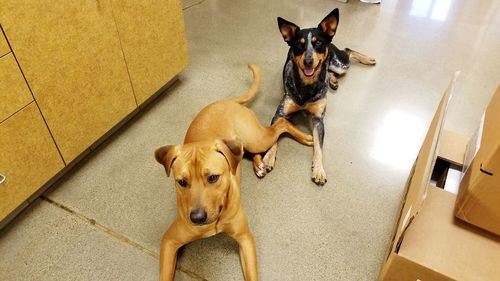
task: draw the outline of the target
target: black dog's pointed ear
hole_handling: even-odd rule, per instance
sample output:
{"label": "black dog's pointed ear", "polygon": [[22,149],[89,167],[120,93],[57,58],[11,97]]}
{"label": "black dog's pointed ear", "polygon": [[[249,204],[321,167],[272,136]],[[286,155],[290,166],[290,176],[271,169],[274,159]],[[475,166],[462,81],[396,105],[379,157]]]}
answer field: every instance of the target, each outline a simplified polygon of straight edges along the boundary
{"label": "black dog's pointed ear", "polygon": [[156,161],[163,165],[164,165],[168,178],[170,175],[171,167],[179,152],[179,146],[177,145],[166,145],[156,149],[155,153],[155,157]]}
{"label": "black dog's pointed ear", "polygon": [[278,16],[277,20],[280,31],[283,37],[285,42],[289,43],[290,41],[300,29],[298,26],[293,23],[286,20]]}
{"label": "black dog's pointed ear", "polygon": [[339,12],[338,7],[331,12],[322,20],[318,26],[318,28],[324,32],[329,36],[332,37],[335,35],[336,31],[339,21]]}

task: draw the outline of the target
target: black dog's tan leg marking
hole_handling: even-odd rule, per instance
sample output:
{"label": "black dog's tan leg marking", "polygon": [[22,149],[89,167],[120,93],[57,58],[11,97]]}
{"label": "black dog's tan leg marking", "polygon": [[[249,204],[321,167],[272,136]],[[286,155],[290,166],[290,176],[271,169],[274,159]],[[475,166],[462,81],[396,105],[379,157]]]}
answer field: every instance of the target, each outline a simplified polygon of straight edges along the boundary
{"label": "black dog's tan leg marking", "polygon": [[326,174],[324,170],[323,163],[323,155],[322,150],[324,138],[324,125],[323,121],[326,108],[326,98],[323,98],[315,102],[306,105],[305,109],[312,114],[313,134],[314,144],[313,149],[312,172],[311,178],[316,184],[320,185],[324,185],[327,181]]}
{"label": "black dog's tan leg marking", "polygon": [[356,51],[346,48],[345,51],[349,55],[349,59],[354,59],[358,61],[363,64],[368,65],[374,65],[376,64],[376,60],[375,59],[371,57]]}
{"label": "black dog's tan leg marking", "polygon": [[338,81],[334,73],[333,72],[329,72],[329,85],[333,90],[337,90],[338,88]]}
{"label": "black dog's tan leg marking", "polygon": [[[293,100],[285,95],[282,100],[272,120],[272,124],[275,124],[279,120],[288,120],[290,114],[294,113],[301,109]],[[266,153],[263,159],[263,161],[266,167],[266,171],[269,172],[273,170],[275,163],[277,152],[277,141]]]}

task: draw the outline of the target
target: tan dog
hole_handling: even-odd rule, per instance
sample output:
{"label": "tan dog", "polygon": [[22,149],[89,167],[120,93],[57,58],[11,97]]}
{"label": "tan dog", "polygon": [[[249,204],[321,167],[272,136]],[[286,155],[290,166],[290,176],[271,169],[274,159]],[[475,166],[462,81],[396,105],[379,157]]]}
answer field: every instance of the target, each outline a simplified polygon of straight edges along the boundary
{"label": "tan dog", "polygon": [[164,166],[168,177],[173,169],[177,195],[178,217],[163,236],[160,253],[160,281],[173,280],[176,264],[177,249],[189,242],[223,232],[237,241],[240,249],[240,260],[246,281],[258,280],[256,254],[253,237],[249,229],[246,217],[240,205],[240,162],[245,151],[255,154],[254,161],[254,168],[257,174],[265,168],[259,154],[268,150],[277,140],[282,133],[288,132],[298,141],[307,145],[312,145],[312,136],[303,133],[285,119],[280,119],[270,127],[263,127],[253,112],[243,105],[256,95],[260,82],[260,69],[254,65],[248,65],[255,77],[250,88],[245,95],[229,100],[218,101],[209,105],[200,111],[191,124],[185,136],[184,144],[162,147],[156,150],[155,159]]}

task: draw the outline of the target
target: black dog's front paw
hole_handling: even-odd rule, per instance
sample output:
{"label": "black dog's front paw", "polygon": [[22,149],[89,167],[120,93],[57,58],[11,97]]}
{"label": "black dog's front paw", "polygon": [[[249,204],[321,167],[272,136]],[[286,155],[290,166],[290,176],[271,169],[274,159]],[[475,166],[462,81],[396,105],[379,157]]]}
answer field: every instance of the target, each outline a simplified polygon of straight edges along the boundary
{"label": "black dog's front paw", "polygon": [[338,86],[338,81],[334,74],[332,73],[331,72],[329,79],[329,84],[330,88],[334,89],[332,90],[337,90],[339,85]]}

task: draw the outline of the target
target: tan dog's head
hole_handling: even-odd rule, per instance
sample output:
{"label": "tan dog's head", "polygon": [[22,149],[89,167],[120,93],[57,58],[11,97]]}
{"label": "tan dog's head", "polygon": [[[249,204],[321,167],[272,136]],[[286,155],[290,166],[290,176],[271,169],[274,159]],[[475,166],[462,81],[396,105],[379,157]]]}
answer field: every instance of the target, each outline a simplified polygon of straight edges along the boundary
{"label": "tan dog's head", "polygon": [[164,165],[167,175],[170,176],[170,171],[173,171],[177,195],[177,199],[179,214],[184,219],[195,225],[204,225],[213,223],[218,219],[222,210],[226,207],[228,194],[239,164],[243,156],[243,148],[239,141],[216,140],[212,141],[197,142],[180,145],[169,145],[158,148],[155,152],[155,158],[160,164]]}

